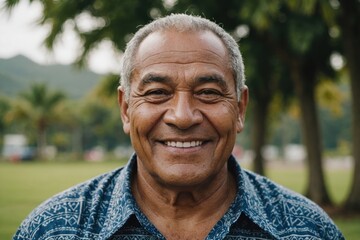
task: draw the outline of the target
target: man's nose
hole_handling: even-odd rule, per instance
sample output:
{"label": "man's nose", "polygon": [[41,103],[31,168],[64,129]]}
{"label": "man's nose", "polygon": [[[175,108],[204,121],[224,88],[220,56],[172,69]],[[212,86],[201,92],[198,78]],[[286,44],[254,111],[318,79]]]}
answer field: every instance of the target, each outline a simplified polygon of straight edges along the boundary
{"label": "man's nose", "polygon": [[172,125],[180,129],[187,129],[195,125],[200,124],[203,120],[203,116],[201,112],[196,105],[196,103],[192,97],[192,94],[189,92],[181,92],[176,94],[170,103],[171,105],[167,111],[164,116],[164,120],[166,124]]}

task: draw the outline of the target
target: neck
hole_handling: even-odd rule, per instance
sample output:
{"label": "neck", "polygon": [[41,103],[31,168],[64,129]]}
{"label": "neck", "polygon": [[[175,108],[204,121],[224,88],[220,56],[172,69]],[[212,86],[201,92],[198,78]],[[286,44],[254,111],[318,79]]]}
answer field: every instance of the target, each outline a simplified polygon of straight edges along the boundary
{"label": "neck", "polygon": [[235,181],[225,165],[220,173],[216,176],[202,184],[198,184],[193,186],[170,186],[162,184],[138,170],[137,174],[134,179],[132,186],[134,196],[141,210],[156,227],[166,236],[176,234],[176,228],[180,231],[186,231],[190,234],[194,234],[191,229],[201,226],[202,232],[201,234],[206,236],[207,234],[226,212],[234,199],[236,194],[236,186]]}

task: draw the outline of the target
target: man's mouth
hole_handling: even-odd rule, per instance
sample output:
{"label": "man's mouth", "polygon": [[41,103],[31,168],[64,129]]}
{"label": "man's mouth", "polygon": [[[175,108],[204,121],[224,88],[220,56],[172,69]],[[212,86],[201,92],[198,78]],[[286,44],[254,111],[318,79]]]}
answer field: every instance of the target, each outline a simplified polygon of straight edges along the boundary
{"label": "man's mouth", "polygon": [[178,141],[167,141],[163,143],[166,143],[164,144],[170,147],[183,148],[188,148],[200,146],[203,144],[203,141],[188,141],[184,142]]}

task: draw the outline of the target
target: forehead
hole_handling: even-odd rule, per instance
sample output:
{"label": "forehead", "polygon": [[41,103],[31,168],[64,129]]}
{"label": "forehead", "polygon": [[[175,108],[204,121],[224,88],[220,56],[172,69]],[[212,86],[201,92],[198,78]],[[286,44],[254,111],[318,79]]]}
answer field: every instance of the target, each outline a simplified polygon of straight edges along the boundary
{"label": "forehead", "polygon": [[143,40],[139,47],[135,57],[135,70],[142,70],[160,64],[181,64],[185,65],[188,64],[201,63],[213,65],[222,68],[229,68],[229,58],[227,50],[220,38],[210,31],[190,32],[178,32],[171,30],[161,31],[152,33]]}

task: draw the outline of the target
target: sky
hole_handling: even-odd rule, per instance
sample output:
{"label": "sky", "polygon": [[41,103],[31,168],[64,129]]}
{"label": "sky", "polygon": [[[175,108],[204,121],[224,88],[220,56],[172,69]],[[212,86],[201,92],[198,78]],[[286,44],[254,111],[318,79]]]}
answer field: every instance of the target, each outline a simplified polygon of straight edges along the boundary
{"label": "sky", "polygon": [[[69,29],[65,30],[63,35],[56,44],[54,50],[51,52],[44,47],[42,44],[50,27],[37,25],[36,21],[40,18],[42,9],[41,4],[37,2],[30,3],[23,0],[10,13],[0,10],[0,58],[9,58],[21,54],[40,64],[51,64],[55,63],[64,64],[71,64],[75,60],[81,46],[80,42],[74,33]],[[88,65],[92,71],[102,74],[110,72],[119,73],[119,64],[120,56],[112,48],[110,42],[103,42],[90,54]],[[91,22],[84,16],[82,26],[91,28]],[[3,5],[5,0],[0,0],[0,9]]]}

